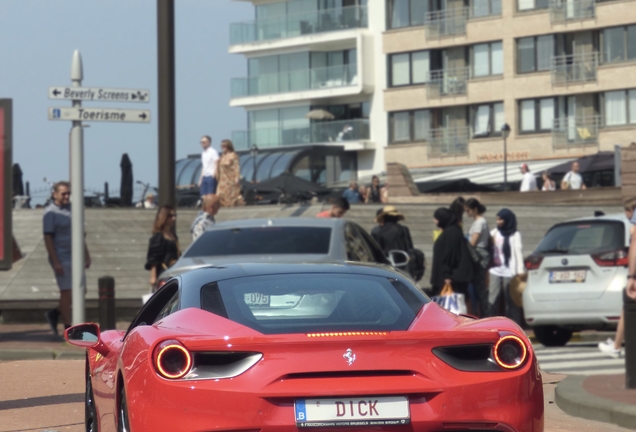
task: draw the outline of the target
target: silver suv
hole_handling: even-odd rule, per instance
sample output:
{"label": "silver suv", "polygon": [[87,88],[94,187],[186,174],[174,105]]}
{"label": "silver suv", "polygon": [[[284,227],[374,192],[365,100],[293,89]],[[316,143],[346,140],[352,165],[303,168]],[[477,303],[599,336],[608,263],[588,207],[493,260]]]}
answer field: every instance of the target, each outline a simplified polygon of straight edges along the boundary
{"label": "silver suv", "polygon": [[614,329],[619,321],[622,305],[622,291],[627,285],[630,224],[623,214],[577,219],[557,224],[548,231],[537,248],[524,262],[529,276],[523,296],[523,303],[526,322],[532,327],[539,342],[546,346],[563,346],[570,340],[573,331],[589,329]]}

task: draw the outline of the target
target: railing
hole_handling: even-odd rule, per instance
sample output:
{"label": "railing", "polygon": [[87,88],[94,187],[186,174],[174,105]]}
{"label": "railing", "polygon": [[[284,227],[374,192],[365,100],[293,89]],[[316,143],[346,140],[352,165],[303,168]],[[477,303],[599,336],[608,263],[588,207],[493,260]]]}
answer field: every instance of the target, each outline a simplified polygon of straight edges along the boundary
{"label": "railing", "polygon": [[429,74],[429,79],[426,84],[426,93],[428,99],[446,96],[459,95],[467,93],[468,81],[470,78],[470,68],[466,67],[461,68],[449,69],[430,71]]}
{"label": "railing", "polygon": [[239,78],[231,79],[231,94],[232,98],[310,90],[352,86],[358,84],[357,64],[349,64],[329,67],[298,70],[280,73],[268,74]]}
{"label": "railing", "polygon": [[427,148],[429,158],[430,157],[438,157],[456,155],[463,155],[468,154],[468,145],[470,137],[470,128],[466,126],[464,127],[457,127],[433,129],[429,131],[429,136]]}
{"label": "railing", "polygon": [[550,5],[551,23],[561,23],[572,20],[581,20],[593,18],[595,17],[595,6],[596,0],[551,0]]}
{"label": "railing", "polygon": [[596,81],[597,77],[597,71],[599,63],[599,52],[589,52],[580,54],[556,56],[552,58],[552,64],[551,68],[553,85],[560,85],[578,82]]}
{"label": "railing", "polygon": [[457,7],[438,11],[428,12],[425,17],[426,38],[436,38],[444,36],[463,34],[466,34],[466,24],[470,14],[469,7]]}
{"label": "railing", "polygon": [[554,124],[552,132],[552,143],[554,149],[560,149],[567,148],[571,146],[592,145],[598,144],[598,136],[601,123],[600,116],[590,116],[588,117],[564,118],[554,119]]}
{"label": "railing", "polygon": [[366,28],[368,24],[367,6],[350,6],[338,8],[318,10],[306,13],[292,14],[284,16],[230,24],[230,44],[234,45],[259,41],[280,39],[312,34],[357,28]]}
{"label": "railing", "polygon": [[335,143],[362,140],[369,140],[370,136],[369,119],[354,119],[350,120],[322,121],[313,123],[306,127],[289,129],[273,128],[264,128],[232,132],[232,140],[237,150],[249,149],[254,143],[260,148],[265,148],[324,143]]}

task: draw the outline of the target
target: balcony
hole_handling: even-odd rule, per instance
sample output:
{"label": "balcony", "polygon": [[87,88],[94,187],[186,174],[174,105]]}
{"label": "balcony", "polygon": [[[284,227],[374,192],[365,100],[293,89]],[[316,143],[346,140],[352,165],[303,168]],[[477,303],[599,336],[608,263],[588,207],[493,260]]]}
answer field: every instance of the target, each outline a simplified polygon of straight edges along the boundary
{"label": "balcony", "polygon": [[549,5],[551,20],[552,23],[565,23],[570,21],[590,19],[595,18],[596,10],[595,6],[596,0],[551,0]]}
{"label": "balcony", "polygon": [[469,7],[459,7],[457,8],[447,9],[438,11],[428,12],[425,17],[426,38],[428,39],[446,36],[458,35],[466,33],[466,24],[470,14]]}
{"label": "balcony", "polygon": [[429,133],[430,138],[427,141],[428,157],[458,156],[468,154],[468,145],[470,137],[470,129],[467,125],[458,127],[433,129]]}
{"label": "balcony", "polygon": [[349,64],[329,67],[298,70],[280,73],[268,74],[232,79],[231,84],[231,97],[236,98],[265,95],[334,88],[354,86],[358,85],[357,64]]}
{"label": "balcony", "polygon": [[306,127],[289,129],[273,128],[267,128],[239,131],[235,131],[231,134],[236,150],[242,150],[249,149],[254,143],[260,148],[268,148],[326,143],[333,144],[343,144],[354,141],[368,141],[370,137],[369,119],[353,119],[351,120],[325,121],[313,123]]}
{"label": "balcony", "polygon": [[368,27],[367,6],[352,6],[341,8],[327,9],[305,13],[277,17],[230,24],[230,44],[233,45],[288,38],[321,33]]}
{"label": "balcony", "polygon": [[589,52],[580,54],[557,56],[552,58],[551,74],[552,78],[552,85],[566,85],[572,83],[580,83],[593,81],[597,81],[597,71],[599,63],[599,52]]}
{"label": "balcony", "polygon": [[426,84],[426,89],[427,99],[437,98],[445,96],[465,95],[467,93],[468,81],[470,78],[470,68],[466,67],[461,68],[449,69],[430,71],[429,74],[429,80]]}
{"label": "balcony", "polygon": [[588,117],[566,118],[558,118],[554,120],[554,125],[552,133],[552,144],[554,149],[566,149],[573,146],[592,145],[597,145],[600,125],[600,116],[592,116]]}

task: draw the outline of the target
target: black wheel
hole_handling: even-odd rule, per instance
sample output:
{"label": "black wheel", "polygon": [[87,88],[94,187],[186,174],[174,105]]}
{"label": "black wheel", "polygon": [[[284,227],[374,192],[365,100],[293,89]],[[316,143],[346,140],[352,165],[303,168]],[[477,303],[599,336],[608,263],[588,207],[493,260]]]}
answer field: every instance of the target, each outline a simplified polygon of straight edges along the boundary
{"label": "black wheel", "polygon": [[126,396],[125,391],[122,386],[122,388],[120,391],[120,400],[118,418],[118,432],[129,432],[130,430],[128,415]]}
{"label": "black wheel", "polygon": [[85,427],[87,432],[98,432],[98,420],[97,413],[95,407],[91,376],[90,377],[90,372],[87,372],[86,380],[85,403]]}
{"label": "black wheel", "polygon": [[537,339],[541,344],[547,347],[551,347],[564,346],[571,339],[572,331],[558,326],[548,325],[550,326],[541,326],[533,327],[534,332]]}

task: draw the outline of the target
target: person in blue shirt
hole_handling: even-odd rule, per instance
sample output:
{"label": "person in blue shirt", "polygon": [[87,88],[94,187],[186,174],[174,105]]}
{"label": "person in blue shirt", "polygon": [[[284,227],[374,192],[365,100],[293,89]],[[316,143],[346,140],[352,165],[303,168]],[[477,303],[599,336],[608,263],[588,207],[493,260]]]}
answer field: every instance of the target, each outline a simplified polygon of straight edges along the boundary
{"label": "person in blue shirt", "polygon": [[357,181],[351,181],[349,187],[349,188],[344,191],[342,196],[350,203],[348,204],[355,204],[360,203],[361,199],[360,194],[358,191]]}

